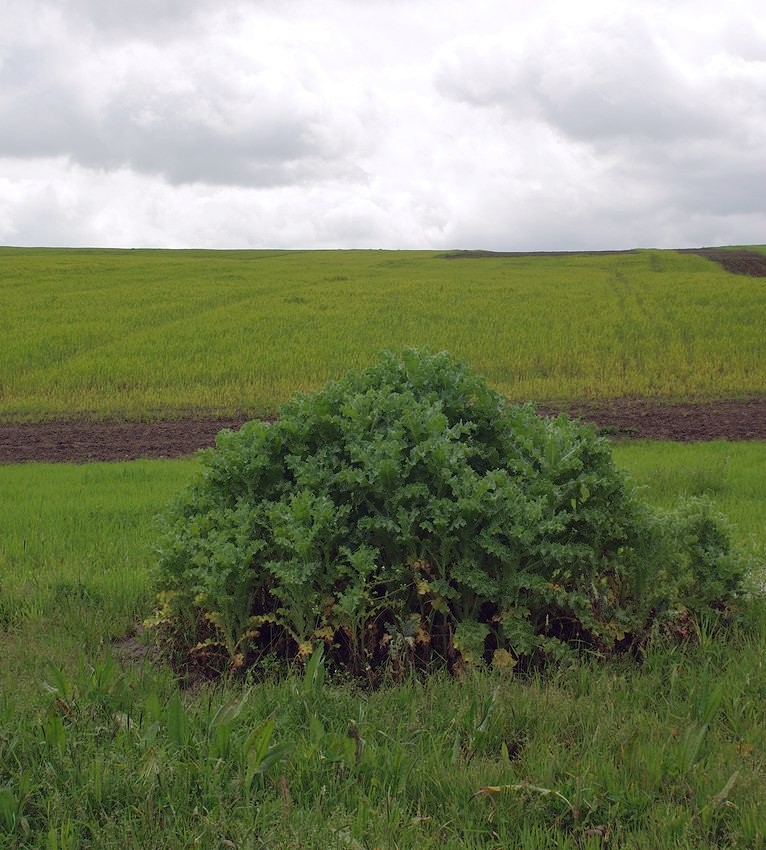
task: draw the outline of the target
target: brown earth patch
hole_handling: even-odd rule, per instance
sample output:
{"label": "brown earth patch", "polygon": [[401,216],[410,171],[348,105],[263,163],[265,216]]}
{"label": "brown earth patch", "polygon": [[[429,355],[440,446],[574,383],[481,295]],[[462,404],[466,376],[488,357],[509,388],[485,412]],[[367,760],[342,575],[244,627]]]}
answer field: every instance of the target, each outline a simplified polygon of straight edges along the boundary
{"label": "brown earth patch", "polygon": [[685,442],[706,441],[718,439],[741,440],[766,440],[766,398],[753,398],[742,400],[724,400],[712,402],[666,403],[643,399],[621,399],[604,402],[574,402],[562,405],[538,405],[538,411],[545,416],[563,412],[597,425],[602,434],[619,438],[634,438]]}
{"label": "brown earth patch", "polygon": [[[216,434],[223,428],[238,429],[245,418],[226,420],[185,420],[158,422],[52,422],[36,424],[0,425],[0,463],[117,461],[141,458],[176,458],[190,455],[199,449],[213,445]],[[541,415],[551,416],[562,412],[595,423],[603,434],[616,438],[635,438],[683,441],[701,441],[717,439],[744,440],[766,440],[766,397],[701,403],[661,403],[652,400],[626,399],[598,402],[578,402],[538,405]]]}
{"label": "brown earth patch", "polygon": [[731,249],[702,248],[700,249],[681,249],[679,253],[689,253],[701,256],[717,263],[730,273],[755,277],[766,277],[766,255],[752,251],[739,249]]}
{"label": "brown earth patch", "polygon": [[143,458],[177,458],[190,455],[199,449],[213,445],[217,433],[224,428],[238,429],[245,419],[217,420],[195,419],[149,422],[78,422],[56,421],[32,424],[0,425],[0,463],[14,463],[31,461],[52,462],[116,461]]}
{"label": "brown earth patch", "polygon": [[120,639],[114,640],[111,646],[113,657],[125,665],[134,665],[157,659],[159,654],[157,647],[153,644],[147,641],[142,628],[138,627],[136,633],[130,633]]}

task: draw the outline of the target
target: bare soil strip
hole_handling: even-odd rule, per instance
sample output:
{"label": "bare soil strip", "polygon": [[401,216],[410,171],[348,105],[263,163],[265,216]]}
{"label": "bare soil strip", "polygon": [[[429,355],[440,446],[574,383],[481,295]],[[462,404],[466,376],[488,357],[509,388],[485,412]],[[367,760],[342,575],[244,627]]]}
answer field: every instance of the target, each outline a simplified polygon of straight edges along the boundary
{"label": "bare soil strip", "polygon": [[[52,422],[36,424],[0,425],[0,463],[116,461],[143,458],[175,458],[191,455],[198,449],[213,445],[217,433],[224,428],[238,429],[245,419],[226,420],[185,420],[150,422]],[[598,403],[588,402],[538,406],[539,413],[549,416],[564,412],[596,424],[603,434],[616,438],[637,438],[688,442],[718,439],[743,440],[766,440],[766,397],[704,403],[666,404],[650,400],[624,399]]]}
{"label": "bare soil strip", "polygon": [[562,412],[596,424],[603,434],[620,438],[634,438],[685,442],[706,441],[718,439],[741,440],[766,440],[766,397],[741,400],[727,400],[699,403],[663,403],[647,399],[619,399],[608,402],[574,402],[558,407],[538,406],[538,411],[545,416]]}

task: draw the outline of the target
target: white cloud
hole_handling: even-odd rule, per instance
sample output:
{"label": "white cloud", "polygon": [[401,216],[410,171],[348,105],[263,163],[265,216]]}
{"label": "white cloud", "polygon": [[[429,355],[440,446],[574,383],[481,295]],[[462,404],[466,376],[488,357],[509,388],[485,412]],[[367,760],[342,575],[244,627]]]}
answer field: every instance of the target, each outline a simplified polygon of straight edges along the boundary
{"label": "white cloud", "polygon": [[[670,212],[681,220],[673,230],[684,244],[707,241],[711,232],[720,233],[720,217],[752,218],[746,233],[762,241],[766,212],[759,189],[766,177],[762,154],[766,141],[766,52],[757,53],[766,42],[759,38],[748,38],[748,57],[732,55],[732,37],[713,51],[707,33],[695,38],[694,22],[672,16],[639,16],[634,12],[619,14],[613,11],[590,19],[531,22],[523,33],[509,28],[482,40],[470,34],[444,46],[435,64],[435,86],[441,94],[496,118],[496,136],[533,138],[546,126],[555,139],[548,154],[547,198],[541,200],[546,219],[555,222],[555,193],[572,203],[559,238],[606,247],[611,244],[666,244],[664,234]],[[599,224],[600,236],[583,240],[576,220]],[[536,164],[525,151],[525,173],[534,173]],[[744,233],[738,238],[732,226],[733,241],[746,241]]]}
{"label": "white cloud", "polygon": [[598,0],[576,4],[546,0],[534,7],[514,0],[486,0],[469,11],[460,0],[321,0],[240,0],[171,0],[160,5],[146,0],[6,0],[0,17],[0,241],[18,244],[161,245],[223,247],[476,247],[544,250],[764,241],[766,213],[762,199],[766,137],[766,33],[753,2],[644,3]]}

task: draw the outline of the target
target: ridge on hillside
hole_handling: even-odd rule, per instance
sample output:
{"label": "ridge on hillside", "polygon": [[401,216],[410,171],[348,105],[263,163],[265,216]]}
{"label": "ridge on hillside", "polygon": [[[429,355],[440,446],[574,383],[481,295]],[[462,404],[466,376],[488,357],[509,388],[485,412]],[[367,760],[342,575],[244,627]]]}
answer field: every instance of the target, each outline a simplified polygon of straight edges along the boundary
{"label": "ridge on hillside", "polygon": [[[744,248],[703,248],[674,249],[679,253],[694,254],[717,263],[730,273],[754,277],[766,277],[766,255]],[[468,250],[454,251],[443,254],[438,257],[446,260],[464,259],[543,257],[575,256],[580,255],[593,256],[624,255],[635,254],[640,249],[626,249],[622,250],[547,251],[510,251]]]}

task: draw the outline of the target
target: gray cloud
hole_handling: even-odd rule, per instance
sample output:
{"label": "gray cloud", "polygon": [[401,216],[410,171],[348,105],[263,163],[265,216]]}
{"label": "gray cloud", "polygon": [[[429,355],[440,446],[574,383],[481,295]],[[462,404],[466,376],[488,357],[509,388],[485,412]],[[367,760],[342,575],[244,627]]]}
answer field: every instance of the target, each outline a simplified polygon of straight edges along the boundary
{"label": "gray cloud", "polygon": [[[62,62],[50,58],[43,47],[34,46],[12,52],[1,69],[0,123],[6,130],[0,137],[0,156],[39,157],[64,155],[77,164],[100,169],[129,168],[158,175],[172,183],[204,183],[257,186],[273,186],[361,175],[352,159],[364,137],[359,120],[336,108],[327,92],[312,89],[300,79],[307,69],[274,70],[244,57],[208,54],[196,58],[187,51],[168,59],[156,47],[127,51],[121,58],[124,70],[110,69],[94,93],[83,79],[89,69],[80,67],[74,73]],[[98,73],[97,62],[90,71]]]}
{"label": "gray cloud", "polygon": [[165,43],[182,39],[204,25],[204,17],[212,11],[232,5],[222,0],[128,0],[60,0],[56,5],[73,29],[85,29],[99,38],[106,38],[112,41],[136,40]]}
{"label": "gray cloud", "polygon": [[98,144],[94,123],[95,116],[90,113],[82,90],[70,79],[65,65],[50,57],[43,47],[30,47],[16,52],[7,57],[0,68],[0,124],[5,129],[0,136],[0,155],[23,157],[47,156],[85,150]]}
{"label": "gray cloud", "polygon": [[673,141],[720,134],[727,127],[726,82],[722,76],[680,66],[671,46],[663,43],[640,18],[630,15],[600,23],[575,33],[559,27],[545,26],[520,42],[509,33],[509,45],[494,40],[489,51],[480,41],[469,40],[445,51],[435,75],[435,87],[445,97],[454,98],[477,107],[499,107],[513,117],[543,120],[574,139],[596,142],[624,137],[636,141]]}
{"label": "gray cloud", "polygon": [[[243,90],[233,91],[221,80],[213,81],[198,78],[190,80],[190,90],[170,93],[147,88],[118,92],[103,111],[100,132],[113,143],[102,147],[103,164],[112,167],[125,165],[141,172],[161,174],[171,183],[198,182],[255,186],[287,185],[313,179],[330,179],[348,168],[338,151],[345,144],[349,153],[354,147],[353,133],[338,125],[331,109],[298,88],[288,84],[284,93],[271,91],[255,79]],[[328,143],[324,127],[333,125],[335,144]]]}

